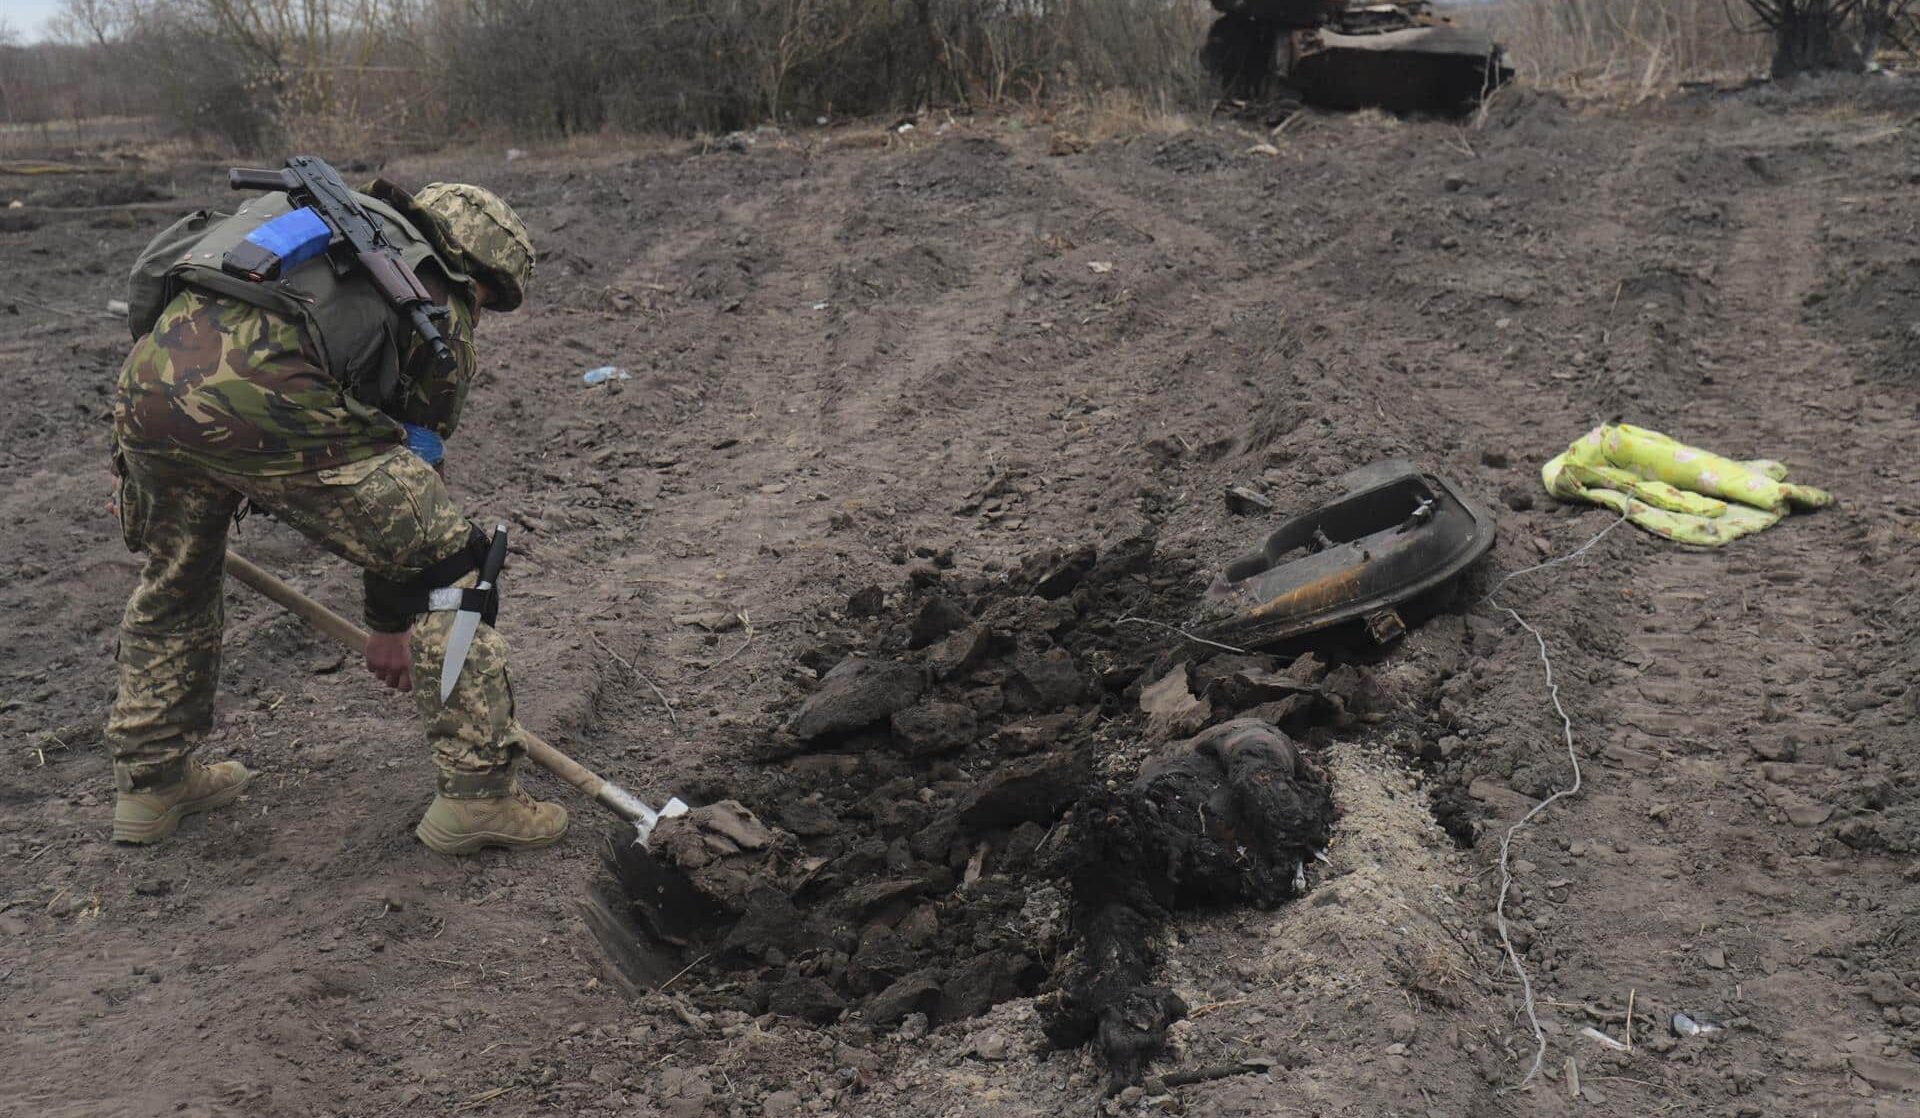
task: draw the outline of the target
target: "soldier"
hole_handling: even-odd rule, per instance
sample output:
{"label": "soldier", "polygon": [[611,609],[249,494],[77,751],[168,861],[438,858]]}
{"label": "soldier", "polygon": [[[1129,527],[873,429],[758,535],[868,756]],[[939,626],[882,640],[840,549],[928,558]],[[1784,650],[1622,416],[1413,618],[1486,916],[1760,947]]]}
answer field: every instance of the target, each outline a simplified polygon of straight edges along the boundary
{"label": "soldier", "polygon": [[522,302],[534,255],[524,225],[504,201],[475,185],[435,183],[413,195],[378,182],[356,200],[377,216],[405,262],[449,313],[441,328],[457,359],[451,375],[438,372],[428,349],[357,269],[340,274],[323,259],[304,264],[277,283],[248,283],[218,270],[224,251],[290,205],[283,194],[252,198],[233,217],[193,214],[155,239],[134,269],[130,319],[137,341],[120,374],[114,429],[114,462],[125,542],[145,557],[141,580],[126,606],[119,638],[119,687],[107,727],[117,785],[113,839],[152,844],[172,834],[183,817],[232,803],[253,775],[237,761],[206,765],[194,758],[194,736],[210,728],[221,653],[224,557],[228,527],[250,502],[364,570],[368,669],[387,686],[414,693],[438,771],[438,793],[415,832],[434,851],[462,855],[490,845],[522,850],[550,845],[566,832],[566,811],[528,796],[515,779],[523,732],[514,717],[504,641],[488,624],[479,630],[451,697],[442,705],[437,685],[453,613],[427,609],[431,589],[475,586],[487,539],[458,511],[437,471],[405,447],[403,423],[452,436],[474,373],[473,325],[481,308],[510,312]]}

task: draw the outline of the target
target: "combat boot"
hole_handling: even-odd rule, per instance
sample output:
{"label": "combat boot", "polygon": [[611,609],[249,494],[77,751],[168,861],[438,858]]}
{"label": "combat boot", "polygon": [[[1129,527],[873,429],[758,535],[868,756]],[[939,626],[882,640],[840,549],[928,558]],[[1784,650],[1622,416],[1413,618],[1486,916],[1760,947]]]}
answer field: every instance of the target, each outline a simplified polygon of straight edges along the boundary
{"label": "combat boot", "polygon": [[416,830],[417,837],[434,852],[455,855],[472,854],[489,845],[520,851],[545,847],[557,842],[568,829],[568,814],[560,804],[538,801],[523,791],[516,780],[509,778],[505,791],[494,795],[451,797],[443,793],[436,796]]}
{"label": "combat boot", "polygon": [[138,844],[157,843],[172,835],[186,816],[205,812],[231,803],[238,798],[254,775],[238,761],[224,761],[209,767],[196,761],[188,763],[183,778],[153,787],[119,792],[116,799],[112,836],[115,842]]}

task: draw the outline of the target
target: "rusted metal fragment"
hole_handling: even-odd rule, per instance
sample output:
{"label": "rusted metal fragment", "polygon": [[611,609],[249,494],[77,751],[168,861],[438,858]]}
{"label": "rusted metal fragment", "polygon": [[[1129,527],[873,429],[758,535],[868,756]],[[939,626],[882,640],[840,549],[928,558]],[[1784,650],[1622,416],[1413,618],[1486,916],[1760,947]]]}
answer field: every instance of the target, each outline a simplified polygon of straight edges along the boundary
{"label": "rusted metal fragment", "polygon": [[[1393,460],[1358,469],[1342,479],[1343,495],[1318,508],[1287,520],[1255,551],[1233,560],[1208,591],[1208,616],[1198,633],[1210,639],[1245,647],[1272,645],[1341,623],[1367,619],[1437,587],[1462,572],[1491,546],[1496,528],[1491,514],[1440,478],[1423,473],[1407,461]],[[1384,636],[1392,626],[1382,624],[1376,631]]]}
{"label": "rusted metal fragment", "polygon": [[1301,32],[1293,37],[1294,53],[1287,80],[1310,104],[1339,109],[1379,108],[1398,113],[1456,114],[1472,110],[1484,97],[1513,77],[1498,45],[1484,32],[1441,24],[1352,34],[1329,30]]}

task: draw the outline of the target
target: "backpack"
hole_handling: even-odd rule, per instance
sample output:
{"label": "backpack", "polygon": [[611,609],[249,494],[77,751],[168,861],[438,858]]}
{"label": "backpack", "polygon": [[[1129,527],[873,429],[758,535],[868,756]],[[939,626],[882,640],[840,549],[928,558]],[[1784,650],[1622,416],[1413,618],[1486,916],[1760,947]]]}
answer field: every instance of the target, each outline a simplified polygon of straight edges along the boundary
{"label": "backpack", "polygon": [[[294,208],[286,193],[274,192],[248,199],[232,215],[201,209],[182,218],[153,238],[137,257],[129,276],[127,295],[129,328],[136,339],[150,332],[163,311],[185,286],[227,297],[285,316],[299,323],[326,373],[356,398],[375,408],[389,401],[399,384],[401,354],[412,333],[357,264],[341,269],[329,253],[309,260],[273,281],[256,282],[228,274],[220,268],[226,252],[242,242],[251,231]],[[379,199],[356,193],[355,198],[378,219],[408,268],[416,270],[430,259],[456,286],[472,281],[396,208]]]}

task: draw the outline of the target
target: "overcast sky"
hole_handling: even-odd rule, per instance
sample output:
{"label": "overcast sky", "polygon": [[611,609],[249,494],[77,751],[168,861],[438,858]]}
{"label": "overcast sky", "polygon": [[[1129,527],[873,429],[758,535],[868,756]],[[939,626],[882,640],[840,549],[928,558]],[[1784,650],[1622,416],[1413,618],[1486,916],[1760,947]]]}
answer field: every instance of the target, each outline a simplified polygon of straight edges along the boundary
{"label": "overcast sky", "polygon": [[0,0],[0,21],[17,33],[23,41],[35,41],[44,37],[46,20],[59,12],[60,0]]}

